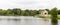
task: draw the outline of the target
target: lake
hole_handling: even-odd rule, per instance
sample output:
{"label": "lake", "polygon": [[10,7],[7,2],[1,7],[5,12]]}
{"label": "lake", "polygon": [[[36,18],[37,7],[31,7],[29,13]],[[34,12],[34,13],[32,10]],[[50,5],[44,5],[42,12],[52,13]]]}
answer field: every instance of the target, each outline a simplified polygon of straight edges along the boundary
{"label": "lake", "polygon": [[[51,25],[51,19],[47,19],[47,22],[46,20],[45,22],[43,18],[35,18],[32,16],[0,16],[0,25]],[[60,20],[58,20],[58,25],[60,25]]]}

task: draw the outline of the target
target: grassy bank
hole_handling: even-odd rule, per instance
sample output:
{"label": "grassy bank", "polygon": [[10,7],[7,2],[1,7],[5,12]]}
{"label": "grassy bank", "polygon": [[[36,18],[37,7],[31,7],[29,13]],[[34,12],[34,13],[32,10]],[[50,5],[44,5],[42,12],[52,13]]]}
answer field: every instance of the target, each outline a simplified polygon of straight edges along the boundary
{"label": "grassy bank", "polygon": [[[42,18],[38,16],[40,15],[35,15],[36,18]],[[47,15],[49,16],[44,16],[47,18],[51,18],[51,16]],[[60,19],[60,15],[58,15],[58,19]]]}
{"label": "grassy bank", "polygon": [[58,19],[60,19],[60,15],[58,15]]}

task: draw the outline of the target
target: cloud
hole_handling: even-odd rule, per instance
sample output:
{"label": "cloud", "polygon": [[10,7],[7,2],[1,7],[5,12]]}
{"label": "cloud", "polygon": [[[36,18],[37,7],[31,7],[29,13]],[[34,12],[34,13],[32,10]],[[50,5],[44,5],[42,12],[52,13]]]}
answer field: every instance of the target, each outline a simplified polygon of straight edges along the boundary
{"label": "cloud", "polygon": [[43,8],[51,8],[55,7],[60,8],[60,0],[0,0],[0,8],[4,8],[2,9],[7,8],[23,8],[21,9],[28,8],[33,8],[35,9],[40,8],[38,9]]}

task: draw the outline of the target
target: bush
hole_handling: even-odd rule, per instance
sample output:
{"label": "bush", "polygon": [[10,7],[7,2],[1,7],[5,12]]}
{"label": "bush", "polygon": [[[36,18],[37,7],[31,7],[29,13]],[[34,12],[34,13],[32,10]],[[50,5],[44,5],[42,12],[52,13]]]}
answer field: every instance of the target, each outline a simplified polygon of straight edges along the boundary
{"label": "bush", "polygon": [[53,23],[57,23],[57,8],[56,7],[52,9],[51,12],[51,22]]}

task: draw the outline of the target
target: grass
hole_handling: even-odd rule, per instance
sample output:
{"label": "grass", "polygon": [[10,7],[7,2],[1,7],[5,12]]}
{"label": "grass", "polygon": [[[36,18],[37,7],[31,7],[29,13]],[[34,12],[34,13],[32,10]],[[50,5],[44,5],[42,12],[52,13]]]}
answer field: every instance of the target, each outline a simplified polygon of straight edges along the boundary
{"label": "grass", "polygon": [[58,15],[58,19],[60,19],[60,15]]}
{"label": "grass", "polygon": [[[35,15],[36,18],[40,18],[39,15]],[[52,17],[48,15],[47,17],[46,15],[46,18],[50,18]],[[58,19],[60,19],[60,15],[58,15]]]}

